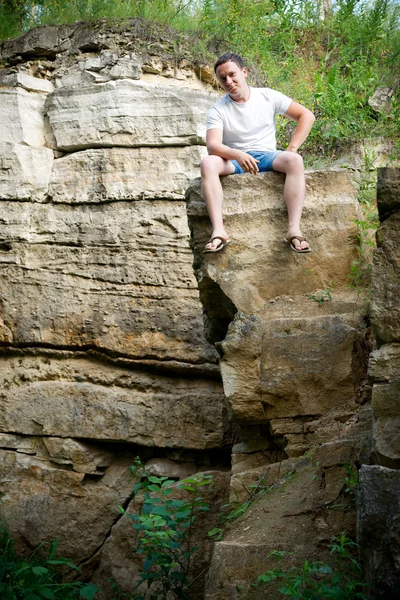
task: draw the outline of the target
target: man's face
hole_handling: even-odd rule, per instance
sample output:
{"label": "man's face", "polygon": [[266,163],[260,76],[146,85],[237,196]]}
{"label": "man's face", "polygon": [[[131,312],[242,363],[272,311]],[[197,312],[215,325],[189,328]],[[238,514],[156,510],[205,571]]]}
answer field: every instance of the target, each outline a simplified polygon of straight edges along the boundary
{"label": "man's face", "polygon": [[245,66],[242,70],[235,62],[230,61],[221,65],[217,68],[216,75],[222,87],[233,99],[242,97],[243,95],[247,93],[247,84],[246,80],[247,76],[247,70]]}

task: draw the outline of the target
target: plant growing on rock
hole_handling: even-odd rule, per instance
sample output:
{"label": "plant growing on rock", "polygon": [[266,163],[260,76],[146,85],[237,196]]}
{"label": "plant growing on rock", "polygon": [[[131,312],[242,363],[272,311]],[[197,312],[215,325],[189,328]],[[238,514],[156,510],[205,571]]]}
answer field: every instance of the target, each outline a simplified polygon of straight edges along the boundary
{"label": "plant growing on rock", "polygon": [[[139,514],[127,514],[121,506],[120,510],[132,521],[132,526],[136,533],[135,540],[136,554],[143,554],[145,559],[136,588],[144,589],[144,583],[150,591],[150,600],[177,598],[181,600],[189,600],[188,592],[191,584],[189,580],[189,571],[191,564],[191,558],[197,548],[192,545],[193,523],[201,512],[208,511],[209,507],[202,497],[198,495],[201,487],[212,484],[212,476],[199,475],[176,482],[166,477],[157,477],[148,473],[139,459],[136,459],[131,471],[139,480],[134,487],[134,497],[144,498]],[[139,590],[130,597],[134,600],[144,600],[148,592]]]}
{"label": "plant growing on rock", "polygon": [[70,560],[57,557],[58,540],[50,544],[47,556],[44,555],[44,546],[40,545],[28,558],[20,558],[17,554],[14,547],[14,541],[4,524],[0,524],[0,599],[5,600],[40,600],[45,599],[49,600],[80,599],[93,600],[98,590],[96,586],[79,582],[67,582],[63,581],[60,573],[57,569],[64,566],[75,571],[80,571]]}
{"label": "plant growing on rock", "polygon": [[[363,590],[366,584],[361,580],[362,571],[360,565],[353,555],[357,545],[343,533],[338,537],[333,537],[330,544],[331,554],[334,560],[333,566],[322,562],[310,562],[306,560],[300,567],[292,566],[288,570],[274,569],[258,577],[257,584],[253,584],[252,588],[263,588],[275,583],[278,587],[278,592],[284,596],[298,600],[367,600]],[[279,562],[287,553],[276,551],[269,554],[275,558]]]}

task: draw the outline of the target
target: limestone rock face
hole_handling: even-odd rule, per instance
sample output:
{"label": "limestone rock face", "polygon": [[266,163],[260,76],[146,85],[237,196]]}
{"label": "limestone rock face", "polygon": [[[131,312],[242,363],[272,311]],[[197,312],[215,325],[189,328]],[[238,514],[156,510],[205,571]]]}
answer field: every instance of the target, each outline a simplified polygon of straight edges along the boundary
{"label": "limestone rock face", "polygon": [[360,471],[360,479],[358,496],[359,514],[358,542],[360,546],[361,556],[369,581],[372,587],[373,598],[395,598],[400,591],[400,574],[399,570],[400,550],[399,532],[400,496],[400,471],[386,468],[378,465],[363,465]]}
{"label": "limestone rock face", "polygon": [[49,96],[46,108],[52,130],[56,140],[57,149],[72,151],[92,147],[100,147],[123,146],[127,147],[150,146],[178,146],[196,144],[204,144],[206,112],[214,100],[209,94],[184,90],[177,92],[130,80],[125,79],[74,88],[63,87],[56,90]]}
{"label": "limestone rock face", "polygon": [[398,246],[398,240],[400,224],[400,199],[397,193],[400,185],[400,169],[385,169],[379,169],[377,198],[379,212],[382,222],[377,234],[377,245],[373,259],[371,315],[378,343],[383,345],[371,355],[369,371],[369,375],[373,383],[374,446],[377,462],[387,467],[400,468],[400,415],[398,399],[400,387],[400,355],[399,351],[400,333],[400,312],[398,299],[400,291],[400,254]]}
{"label": "limestone rock face", "polygon": [[[0,364],[1,395],[0,428],[2,432],[15,432],[26,435],[38,435],[136,443],[151,447],[206,448],[225,446],[224,415],[220,384],[200,377],[193,373],[191,377],[176,377],[148,372],[129,361],[110,363],[99,356],[88,359],[84,354],[62,353],[56,354],[49,351],[32,356],[22,352],[8,358],[4,356]],[[58,465],[62,458],[75,463],[74,453],[83,454],[79,444],[76,450],[69,446],[58,450],[49,442],[45,442],[50,455],[59,456]]]}
{"label": "limestone rock face", "polygon": [[[139,200],[166,200],[181,199],[192,177],[198,174],[201,159],[206,151],[201,145],[182,148],[114,148],[103,148],[74,152],[56,160],[52,171],[49,192],[53,202],[62,203],[97,203],[102,201]],[[182,214],[181,204],[175,204],[177,212]]]}
{"label": "limestone rock face", "polygon": [[383,220],[392,213],[397,211],[399,208],[400,186],[400,168],[378,168],[377,193],[378,209],[381,220]]}
{"label": "limestone rock face", "polygon": [[400,308],[398,300],[400,289],[400,250],[397,242],[400,229],[400,209],[383,222],[377,234],[377,249],[374,255],[372,281],[372,294],[371,313],[377,338],[383,343],[397,342],[400,338]]}
{"label": "limestone rock face", "polygon": [[191,260],[183,202],[143,201],[138,203],[119,202],[117,210],[114,203],[105,203],[100,209],[89,205],[37,204],[3,202],[3,240],[8,246],[0,252],[0,261],[3,265],[2,317],[17,344],[43,344],[65,347],[93,347],[131,357],[164,360],[172,357],[184,363],[215,362],[215,352],[205,341],[202,331],[202,321],[195,281],[191,267]]}
{"label": "limestone rock face", "polygon": [[[84,568],[85,576],[104,585],[102,600],[108,600],[112,592],[105,590],[112,575],[131,592],[139,564],[132,559],[132,530],[129,526],[129,566],[109,540],[124,540],[118,504],[134,511],[130,468],[136,456],[166,466],[179,477],[205,469],[215,469],[216,482],[211,500],[215,505],[215,524],[219,505],[228,498],[227,446],[231,443],[231,427],[226,414],[215,348],[205,339],[201,304],[193,270],[184,194],[191,178],[197,175],[205,147],[205,113],[219,95],[196,76],[192,62],[183,58],[170,63],[168,47],[159,43],[160,32],[139,20],[130,20],[124,25],[84,24],[36,29],[19,39],[0,44],[0,57],[4,66],[0,73],[0,192],[2,229],[0,239],[1,290],[0,295],[0,471],[1,518],[7,520],[19,550],[32,549],[44,541],[62,537],[60,552]],[[211,544],[208,540],[198,561],[198,596],[204,583],[204,573],[210,560]],[[142,68],[145,63],[161,57],[158,75]],[[117,554],[121,569],[114,563]]]}
{"label": "limestone rock face", "polygon": [[47,94],[34,91],[29,91],[23,87],[15,87],[7,86],[0,89],[0,100],[2,108],[2,124],[0,130],[0,142],[24,144],[29,146],[38,147],[45,145],[44,124],[44,106]]}
{"label": "limestone rock face", "polygon": [[[307,173],[307,195],[303,226],[313,247],[313,254],[297,255],[282,243],[286,225],[283,198],[283,178],[275,173],[228,178],[224,181],[226,226],[233,240],[223,255],[207,255],[203,260],[201,251],[207,239],[207,228],[199,184],[195,182],[188,194],[188,212],[192,230],[199,287],[209,325],[209,337],[221,336],[214,325],[225,310],[225,318],[236,315],[220,345],[222,353],[221,368],[225,392],[232,417],[242,423],[268,423],[271,419],[319,415],[331,410],[347,411],[353,404],[358,381],[352,369],[352,359],[363,337],[359,330],[360,316],[354,309],[355,298],[348,290],[347,285],[351,262],[356,253],[354,241],[357,207],[352,186],[343,172]],[[218,297],[222,301],[213,303],[213,295]]]}
{"label": "limestone rock face", "polygon": [[216,543],[206,588],[206,599],[251,597],[250,586],[260,574],[275,566],[268,554],[273,550],[295,550],[298,557],[286,560],[285,566],[300,564],[305,558],[319,560],[336,526],[349,532],[355,530],[355,509],[321,519],[318,506],[335,502],[340,505],[347,466],[369,456],[368,441],[371,425],[371,410],[358,408],[366,373],[368,345],[356,295],[348,286],[350,267],[357,255],[355,221],[359,215],[353,187],[344,171],[306,173],[307,190],[302,228],[313,249],[312,254],[296,254],[283,243],[287,225],[287,216],[283,198],[283,176],[273,173],[227,177],[223,179],[225,225],[232,241],[221,253],[204,255],[202,251],[210,234],[199,182],[195,181],[187,192],[188,212],[195,260],[194,264],[204,310],[207,337],[217,343],[224,390],[231,420],[241,424],[241,440],[233,447],[230,501],[235,505],[257,498],[241,519],[231,524],[221,542]]}
{"label": "limestone rock face", "polygon": [[34,202],[44,201],[47,196],[54,157],[53,151],[48,148],[42,147],[33,147],[20,143],[0,142],[0,197],[4,200],[30,200]]}
{"label": "limestone rock face", "polygon": [[400,413],[399,406],[400,384],[400,338],[398,297],[400,290],[400,257],[398,246],[400,215],[400,169],[381,168],[378,173],[378,187],[377,200],[381,225],[377,233],[377,247],[374,252],[372,278],[371,314],[379,348],[370,355],[368,374],[372,384],[372,410],[373,426],[372,433],[374,465],[364,464],[360,471],[360,487],[358,497],[358,535],[364,572],[374,598],[396,598],[400,591],[399,528],[400,508],[399,504],[400,462]]}

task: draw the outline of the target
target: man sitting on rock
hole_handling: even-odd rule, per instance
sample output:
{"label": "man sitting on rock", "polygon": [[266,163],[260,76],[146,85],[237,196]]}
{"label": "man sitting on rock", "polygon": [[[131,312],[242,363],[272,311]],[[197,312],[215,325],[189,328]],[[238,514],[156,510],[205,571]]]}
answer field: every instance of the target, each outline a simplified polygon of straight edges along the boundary
{"label": "man sitting on rock", "polygon": [[[259,88],[249,87],[246,80],[247,72],[243,57],[230,52],[219,57],[214,67],[216,77],[227,94],[216,102],[208,112],[206,142],[209,155],[202,160],[201,171],[203,192],[213,229],[210,241],[206,246],[204,252],[217,252],[223,249],[230,241],[223,224],[222,210],[223,196],[220,176],[247,172],[255,175],[259,172],[275,170],[286,174],[284,194],[288,212],[288,227],[285,243],[298,253],[311,252],[311,247],[302,235],[300,224],[305,192],[304,167],[302,157],[296,152],[307,137],[315,119],[311,111],[279,92],[268,88]],[[298,123],[286,151],[276,151],[276,135],[275,114],[282,114]]]}

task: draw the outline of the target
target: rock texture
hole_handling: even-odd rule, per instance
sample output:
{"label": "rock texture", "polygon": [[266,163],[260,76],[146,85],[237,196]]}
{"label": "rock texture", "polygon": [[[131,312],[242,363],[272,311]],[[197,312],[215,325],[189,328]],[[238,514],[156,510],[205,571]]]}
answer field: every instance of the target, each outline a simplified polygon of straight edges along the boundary
{"label": "rock texture", "polygon": [[[348,287],[350,267],[357,254],[355,222],[359,216],[354,190],[346,173],[340,171],[308,172],[303,228],[313,247],[312,254],[297,255],[283,244],[287,218],[283,197],[283,177],[275,173],[229,177],[223,180],[225,223],[232,242],[223,253],[203,255],[202,250],[208,238],[209,228],[199,182],[195,181],[187,193],[188,210],[197,279],[205,313],[206,331],[209,339],[217,342],[221,357],[221,373],[230,417],[241,425],[241,440],[233,447],[231,497],[233,507],[257,498],[242,518],[230,526],[222,541],[216,544],[206,590],[206,599],[245,598],[257,575],[274,566],[274,559],[268,556],[271,550],[295,550],[297,555],[289,565],[307,558],[329,558],[328,543],[336,529],[355,533],[355,501],[343,502],[346,467],[369,457],[370,408],[359,406],[368,399],[364,394],[368,341],[361,311],[362,303]],[[345,507],[328,516],[320,508],[331,503]]]}
{"label": "rock texture", "polygon": [[[210,496],[214,512],[208,524],[216,524],[219,507],[228,497],[230,426],[226,412],[218,367],[218,353],[204,336],[201,304],[193,270],[184,194],[205,153],[205,114],[218,95],[196,75],[197,66],[184,58],[170,62],[167,38],[161,45],[160,34],[137,20],[113,28],[104,23],[42,28],[0,45],[0,106],[3,118],[0,128],[0,193],[1,209],[0,266],[2,278],[0,297],[0,469],[1,517],[6,520],[20,550],[30,550],[42,542],[62,536],[60,551],[82,566],[85,576],[98,583],[104,600],[112,594],[108,581],[112,575],[124,591],[132,591],[139,563],[133,556],[133,530],[117,509],[119,504],[133,511],[130,466],[137,455],[164,467],[163,475],[179,478],[209,469],[215,477]],[[197,598],[204,586],[204,572],[210,560],[211,541],[202,542],[199,527],[197,535],[201,547],[194,572]]]}
{"label": "rock texture", "polygon": [[389,600],[397,598],[400,592],[399,562],[400,552],[400,533],[399,529],[400,497],[400,471],[377,465],[363,465],[360,471],[360,489],[358,499],[359,508],[358,515],[358,532],[361,543],[361,557],[368,580],[372,588],[371,592],[374,598],[381,598]]}
{"label": "rock texture", "polygon": [[372,392],[373,424],[372,434],[374,466],[363,465],[360,474],[360,487],[358,501],[358,535],[366,577],[371,587],[374,598],[390,599],[398,597],[400,590],[399,506],[400,458],[400,411],[399,407],[400,385],[400,340],[398,299],[400,292],[400,258],[398,247],[400,220],[400,199],[398,193],[400,185],[400,169],[381,169],[378,176],[378,207],[381,223],[377,236],[377,247],[374,253],[372,277],[372,319],[379,348],[371,354],[368,374],[373,385]]}
{"label": "rock texture", "polygon": [[[210,66],[193,62],[185,35],[161,31],[139,19],[111,25],[103,21],[37,29],[0,45],[0,106],[4,116],[0,129],[1,272],[0,313],[0,477],[1,510],[20,549],[30,551],[41,542],[62,536],[60,551],[82,567],[85,577],[100,585],[100,600],[110,599],[109,577],[113,577],[124,592],[132,591],[140,564],[132,551],[132,530],[116,507],[137,511],[129,468],[138,454],[155,473],[178,479],[204,470],[215,478],[208,496],[213,511],[196,527],[200,548],[193,565],[194,598],[204,598],[204,581],[213,546],[203,533],[216,525],[221,506],[262,492],[248,514],[216,545],[205,595],[216,600],[238,598],[237,584],[248,590],[252,575],[268,566],[267,551],[292,547],[311,558],[325,556],[329,539],[341,530],[354,531],[354,507],[343,488],[347,464],[369,461],[370,416],[364,382],[368,340],[356,296],[347,286],[351,262],[356,256],[357,201],[347,175],[340,171],[308,173],[304,228],[315,252],[297,256],[281,243],[286,226],[282,176],[275,174],[224,179],[226,223],[233,242],[221,255],[202,255],[210,228],[198,180],[189,188],[187,209],[183,196],[205,153],[205,113],[217,96]],[[397,461],[392,442],[383,442],[387,414],[375,412],[375,453]],[[398,369],[377,355],[376,386],[392,386]],[[382,307],[380,338],[390,345],[397,331]],[[397,250],[389,244],[381,263],[387,272]],[[331,503],[348,506],[326,515],[322,507]],[[232,421],[235,432],[231,472]],[[382,397],[374,394],[376,408]]]}

